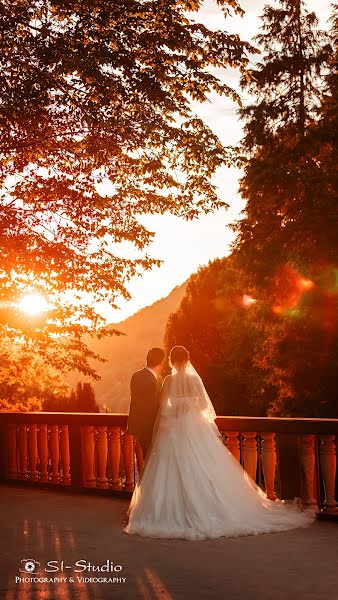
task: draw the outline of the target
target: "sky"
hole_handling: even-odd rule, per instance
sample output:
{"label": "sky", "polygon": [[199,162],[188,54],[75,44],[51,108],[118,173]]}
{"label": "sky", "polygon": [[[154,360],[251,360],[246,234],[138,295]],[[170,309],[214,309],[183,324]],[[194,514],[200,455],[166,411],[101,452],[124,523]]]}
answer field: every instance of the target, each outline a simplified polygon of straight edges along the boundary
{"label": "sky", "polygon": [[[214,180],[218,188],[218,195],[229,204],[229,209],[216,211],[212,214],[204,215],[193,221],[187,221],[171,215],[152,215],[144,216],[139,220],[155,233],[153,240],[146,250],[148,254],[163,261],[162,267],[155,267],[149,272],[144,273],[142,277],[136,277],[126,285],[132,300],[117,299],[118,310],[111,308],[108,303],[99,305],[98,309],[108,322],[119,322],[146,306],[169,294],[174,287],[183,283],[200,265],[207,264],[209,260],[229,255],[230,245],[235,237],[228,224],[238,220],[245,204],[238,194],[238,181],[241,174],[239,169],[223,167],[216,174]],[[210,29],[220,29],[224,22],[224,29],[230,33],[238,33],[243,40],[251,41],[251,37],[257,33],[260,24],[259,19],[267,0],[242,0],[241,5],[245,12],[244,17],[223,18],[216,3],[211,0],[206,0],[200,13],[200,17]],[[208,104],[193,103],[193,109],[219,137],[224,145],[235,145],[241,140],[241,124],[236,113],[237,106],[230,100],[218,97],[215,93]],[[315,11],[322,27],[327,29],[327,23],[330,13],[331,0],[307,0],[307,9]],[[224,75],[227,83],[237,88],[238,74],[233,70],[228,70]],[[126,256],[130,250],[126,248]]]}

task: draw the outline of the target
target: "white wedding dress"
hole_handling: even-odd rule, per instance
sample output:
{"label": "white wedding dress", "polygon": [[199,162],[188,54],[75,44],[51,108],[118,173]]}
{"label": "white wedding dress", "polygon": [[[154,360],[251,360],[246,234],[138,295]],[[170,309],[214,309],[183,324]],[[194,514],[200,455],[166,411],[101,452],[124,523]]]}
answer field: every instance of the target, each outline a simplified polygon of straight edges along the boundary
{"label": "white wedding dress", "polygon": [[301,510],[296,504],[285,504],[283,500],[270,501],[264,492],[251,478],[232,454],[224,445],[214,420],[216,415],[201,379],[189,362],[188,367],[167,377],[163,383],[160,406],[153,432],[152,442],[140,479],[136,484],[128,511],[129,521],[123,532],[158,538],[183,538],[191,540],[277,532],[310,525],[315,519],[314,509]]}

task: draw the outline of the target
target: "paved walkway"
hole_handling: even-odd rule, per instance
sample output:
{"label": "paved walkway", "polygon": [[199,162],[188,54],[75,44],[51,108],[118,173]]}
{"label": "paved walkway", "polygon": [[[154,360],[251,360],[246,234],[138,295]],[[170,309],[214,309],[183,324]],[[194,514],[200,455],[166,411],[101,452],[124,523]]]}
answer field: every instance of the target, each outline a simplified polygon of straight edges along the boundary
{"label": "paved walkway", "polygon": [[[107,599],[218,600],[338,600],[338,528],[336,523],[317,521],[309,528],[277,533],[226,539],[196,541],[176,540],[158,540],[126,535],[122,530],[125,523],[128,500],[109,497],[80,495],[53,491],[0,485],[1,530],[0,569],[0,600],[60,599],[93,600]],[[81,560],[99,567],[106,564],[108,560],[123,567],[121,572],[74,572],[75,562]],[[75,582],[16,583],[15,578],[20,576],[26,578],[74,578]],[[19,573],[21,559],[32,559],[40,563],[38,574]],[[77,577],[125,578],[125,582],[77,582]],[[55,560],[64,571],[46,573],[47,562]]]}

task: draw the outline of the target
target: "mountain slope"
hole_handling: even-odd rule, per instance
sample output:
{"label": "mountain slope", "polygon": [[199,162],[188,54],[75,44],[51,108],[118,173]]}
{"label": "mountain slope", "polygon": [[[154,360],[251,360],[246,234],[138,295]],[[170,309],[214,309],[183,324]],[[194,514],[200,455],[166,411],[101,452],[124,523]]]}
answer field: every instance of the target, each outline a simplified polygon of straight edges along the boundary
{"label": "mountain slope", "polygon": [[177,309],[185,293],[187,283],[175,287],[167,297],[161,299],[153,304],[142,309],[132,316],[121,322],[111,326],[127,335],[121,336],[114,336],[110,338],[105,338],[91,342],[90,347],[109,361],[105,363],[97,363],[97,370],[102,379],[93,385],[98,403],[107,407],[110,412],[129,412],[129,384],[132,373],[144,365],[148,349],[155,346],[162,347],[166,324],[169,314]]}

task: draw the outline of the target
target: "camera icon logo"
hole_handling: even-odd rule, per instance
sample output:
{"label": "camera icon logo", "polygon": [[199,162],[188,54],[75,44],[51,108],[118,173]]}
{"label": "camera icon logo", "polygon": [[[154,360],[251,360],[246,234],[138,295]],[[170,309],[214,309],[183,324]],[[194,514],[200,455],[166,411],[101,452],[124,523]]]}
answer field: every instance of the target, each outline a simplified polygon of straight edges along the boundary
{"label": "camera icon logo", "polygon": [[19,568],[19,571],[24,573],[35,574],[38,572],[38,567],[41,563],[33,559],[22,559],[20,562],[23,568]]}

